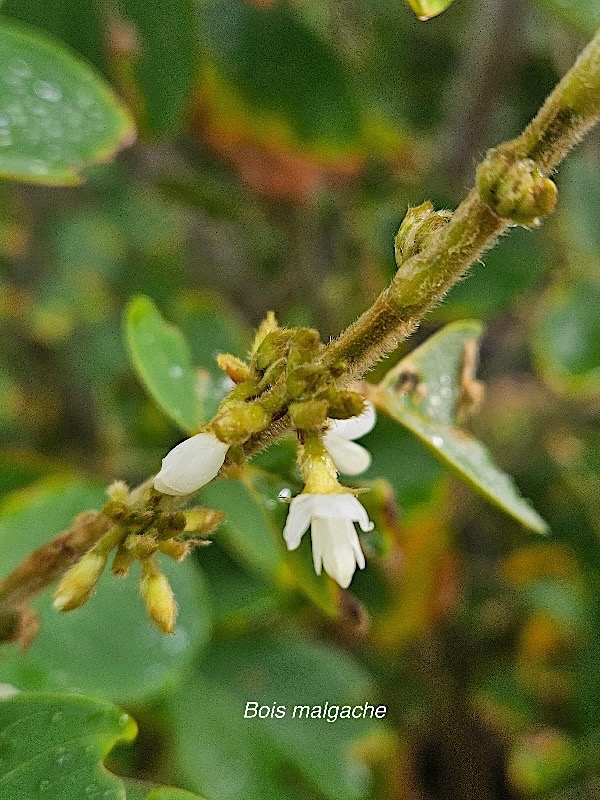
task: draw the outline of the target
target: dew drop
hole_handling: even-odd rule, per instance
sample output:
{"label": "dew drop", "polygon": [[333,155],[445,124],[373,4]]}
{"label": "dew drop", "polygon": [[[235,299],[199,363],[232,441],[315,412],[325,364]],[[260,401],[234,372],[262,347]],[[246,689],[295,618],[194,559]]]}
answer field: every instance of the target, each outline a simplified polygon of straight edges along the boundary
{"label": "dew drop", "polygon": [[435,435],[434,435],[431,440],[435,447],[442,447],[444,444],[443,438],[439,436]]}
{"label": "dew drop", "polygon": [[0,128],[2,128],[6,127],[10,125],[10,121],[7,116],[0,115]]}
{"label": "dew drop", "polygon": [[119,718],[118,722],[119,726],[123,727],[124,726],[128,723],[129,719],[129,715],[125,713],[123,713]]}
{"label": "dew drop", "polygon": [[52,713],[51,719],[51,723],[56,724],[57,724],[62,721],[63,717],[63,713],[59,711]]}
{"label": "dew drop", "polygon": [[39,787],[38,787],[41,792],[45,791],[49,788],[50,784],[50,780],[42,780],[39,785]]}
{"label": "dew drop", "polygon": [[33,90],[36,95],[42,99],[52,102],[56,102],[60,100],[62,96],[61,90],[56,86],[45,81],[36,81],[33,85]]}
{"label": "dew drop", "polygon": [[289,501],[292,496],[292,494],[291,490],[287,487],[281,490],[278,494],[278,500],[285,503],[285,502]]}
{"label": "dew drop", "polygon": [[173,378],[175,379],[180,378],[183,376],[183,370],[181,366],[177,365],[173,365],[169,370],[169,375]]}

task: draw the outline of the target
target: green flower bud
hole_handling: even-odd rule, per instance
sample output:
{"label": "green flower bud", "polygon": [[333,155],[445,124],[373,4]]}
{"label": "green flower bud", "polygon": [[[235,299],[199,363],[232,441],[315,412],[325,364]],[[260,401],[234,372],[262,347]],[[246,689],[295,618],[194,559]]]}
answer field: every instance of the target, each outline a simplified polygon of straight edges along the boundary
{"label": "green flower bud", "polygon": [[452,212],[444,210],[435,211],[431,202],[427,201],[416,207],[409,207],[396,236],[394,241],[396,262],[398,267],[408,259],[425,249],[431,242],[435,234],[451,220]]}
{"label": "green flower bud", "polygon": [[212,423],[212,428],[218,439],[227,444],[237,444],[242,443],[248,439],[250,435],[257,433],[267,427],[271,418],[261,405],[257,403],[251,403],[236,402],[228,404]]}
{"label": "green flower bud", "polygon": [[188,543],[171,538],[160,542],[159,545],[159,551],[177,561],[181,561],[189,554],[190,548]]}
{"label": "green flower bud", "polygon": [[259,346],[254,356],[254,364],[257,370],[261,372],[265,370],[268,366],[284,356],[287,352],[293,331],[282,329],[278,329],[267,334]]}
{"label": "green flower bud", "polygon": [[487,154],[485,160],[478,166],[476,174],[476,184],[482,200],[498,216],[524,226],[538,225],[539,218],[553,212],[557,201],[558,192],[555,184],[541,172],[534,161],[528,158],[512,160],[498,149],[491,149]]}
{"label": "green flower bud", "polygon": [[298,429],[320,428],[325,422],[328,415],[328,404],[327,400],[321,400],[313,399],[311,400],[301,401],[290,403],[288,411],[293,424]]}
{"label": "green flower bud", "polygon": [[364,398],[359,394],[350,390],[338,390],[332,389],[328,395],[329,405],[329,417],[336,419],[348,419],[360,415],[364,411],[365,405]]}
{"label": "green flower bud", "polygon": [[278,330],[279,326],[274,311],[268,311],[265,319],[261,322],[256,332],[251,350],[251,354],[255,354],[257,350],[267,335],[274,331]]}
{"label": "green flower bud", "polygon": [[307,391],[314,391],[323,377],[323,371],[322,367],[316,364],[302,364],[290,370],[288,365],[288,373],[286,379],[286,385],[289,397],[293,399],[301,397]]}
{"label": "green flower bud", "polygon": [[139,588],[148,613],[151,619],[158,628],[165,633],[170,634],[174,631],[177,608],[174,596],[168,580],[158,567],[154,559],[150,557],[142,561],[142,576]]}
{"label": "green flower bud", "polygon": [[217,364],[228,376],[234,383],[238,384],[249,379],[251,374],[249,366],[240,359],[228,353],[222,353],[217,356]]}
{"label": "green flower bud", "polygon": [[121,543],[117,549],[112,565],[111,570],[112,574],[119,578],[123,578],[127,576],[131,566],[135,559],[133,553]]}
{"label": "green flower bud", "polygon": [[54,607],[61,611],[70,611],[82,606],[91,596],[95,590],[96,584],[105,567],[107,555],[90,550],[83,558],[67,571],[61,580],[54,596]]}

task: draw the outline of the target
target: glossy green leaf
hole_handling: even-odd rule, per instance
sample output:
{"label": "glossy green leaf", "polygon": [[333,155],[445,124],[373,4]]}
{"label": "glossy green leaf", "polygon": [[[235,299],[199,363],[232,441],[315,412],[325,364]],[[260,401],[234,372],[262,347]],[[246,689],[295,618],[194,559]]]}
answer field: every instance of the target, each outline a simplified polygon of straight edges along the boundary
{"label": "glossy green leaf", "polygon": [[481,323],[474,321],[464,321],[450,324],[433,336],[389,372],[380,385],[377,401],[379,406],[418,437],[437,457],[477,491],[497,506],[526,526],[539,533],[545,532],[547,527],[544,521],[519,494],[511,479],[494,464],[488,451],[483,445],[457,426],[457,410],[461,389],[461,376],[466,347],[475,347],[482,332]]}
{"label": "glossy green leaf", "polygon": [[168,787],[155,787],[149,784],[137,781],[125,780],[126,796],[126,800],[204,800],[199,795],[180,789]]}
{"label": "glossy green leaf", "polygon": [[[177,678],[180,671],[209,637],[210,609],[201,573],[191,559],[180,564],[166,559],[160,563],[171,583],[180,608],[175,635],[165,636],[149,622],[138,591],[139,570],[134,568],[126,579],[118,580],[107,571],[101,579],[97,592],[85,606],[67,614],[59,613],[52,607],[50,590],[37,598],[33,608],[40,615],[41,626],[39,634],[25,653],[11,645],[3,645],[0,661],[0,680],[24,690],[49,691],[66,689],[92,693],[120,702],[129,702],[160,691],[169,682]],[[97,484],[56,479],[7,496],[0,508],[0,575],[4,576],[28,554],[67,527],[79,512],[105,504],[104,489]]]}
{"label": "glossy green leaf", "polygon": [[452,4],[453,0],[407,0],[408,4],[410,7],[421,21],[425,21],[437,16],[447,9]]}
{"label": "glossy green leaf", "polygon": [[544,377],[560,391],[588,397],[600,394],[600,316],[598,312],[600,305],[600,281],[582,280],[557,286],[550,290],[539,306],[531,334],[531,343],[538,366]]}
{"label": "glossy green leaf", "polygon": [[195,432],[200,424],[202,415],[197,378],[191,362],[191,356],[188,344],[179,330],[165,321],[152,301],[144,296],[138,296],[129,303],[125,316],[126,336],[130,354],[138,375],[145,387],[163,411],[187,433]]}
{"label": "glossy green leaf", "polygon": [[152,791],[148,796],[147,800],[203,800],[200,796],[194,793],[179,789],[166,787],[164,788],[158,788]]}
{"label": "glossy green leaf", "polygon": [[194,3],[190,0],[163,0],[159,3],[149,3],[144,0],[118,0],[118,5],[125,21],[131,26],[136,39],[136,46],[130,57],[141,103],[140,113],[142,128],[150,135],[163,136],[177,132],[183,124],[197,69],[198,29]]}
{"label": "glossy green leaf", "polygon": [[300,548],[291,553],[286,550],[282,534],[288,507],[277,498],[281,490],[289,487],[290,482],[249,465],[245,470],[243,478],[214,481],[202,489],[203,502],[208,506],[224,510],[227,516],[224,524],[217,535],[220,543],[238,563],[267,584],[278,588],[295,589],[303,594],[324,613],[332,617],[337,616],[339,588],[325,575],[317,576],[314,571],[309,535],[305,536]]}
{"label": "glossy green leaf", "polygon": [[600,26],[600,7],[596,0],[537,0],[538,4],[562,18],[585,33],[592,36]]}
{"label": "glossy green leaf", "polygon": [[0,84],[0,176],[13,180],[52,185],[75,185],[81,182],[84,167],[110,160],[117,151],[134,139],[134,129],[128,113],[108,87],[91,68],[63,48],[60,44],[29,27],[9,23],[4,19],[0,25],[0,58],[3,68]]}
{"label": "glossy green leaf", "polygon": [[121,781],[102,766],[102,759],[118,742],[129,742],[136,736],[137,726],[131,718],[113,705],[93,699],[75,696],[21,694],[0,701],[0,797],[12,800],[30,800],[34,797],[47,797],[53,800],[72,800],[76,797],[112,800],[125,800],[125,792]]}
{"label": "glossy green leaf", "polygon": [[[187,778],[198,790],[221,800],[277,800],[294,796],[290,790],[302,780],[325,797],[334,800],[358,800],[368,795],[370,774],[366,766],[359,761],[355,745],[362,737],[373,736],[383,728],[379,720],[339,719],[332,723],[324,719],[293,718],[294,705],[325,706],[357,705],[373,701],[372,686],[366,673],[349,656],[299,635],[254,633],[231,640],[216,642],[197,673],[173,700],[171,721],[177,740],[176,756]],[[286,706],[284,718],[243,719],[245,704],[250,701],[272,708],[273,704]],[[294,783],[289,782],[290,765],[294,771]]]}
{"label": "glossy green leaf", "polygon": [[200,368],[200,387],[205,420],[213,417],[219,403],[231,386],[230,381],[216,363],[216,356],[222,352],[229,352],[242,358],[249,348],[251,339],[249,333],[238,316],[220,295],[206,291],[183,292],[177,299],[173,307],[173,317],[185,335],[193,355],[194,361]]}
{"label": "glossy green leaf", "polygon": [[258,9],[250,4],[225,0],[212,0],[204,7],[204,21],[208,44],[218,75],[251,112],[254,122],[280,120],[280,128],[290,129],[294,138],[305,145],[318,145],[330,149],[356,142],[360,134],[360,121],[357,102],[344,70],[334,51],[313,33],[286,4],[278,3],[267,9]]}
{"label": "glossy green leaf", "polygon": [[202,500],[205,505],[226,511],[227,516],[224,524],[218,534],[219,540],[235,558],[268,583],[279,583],[283,566],[283,541],[268,510],[261,501],[247,473],[244,479],[221,479],[210,483],[202,489]]}

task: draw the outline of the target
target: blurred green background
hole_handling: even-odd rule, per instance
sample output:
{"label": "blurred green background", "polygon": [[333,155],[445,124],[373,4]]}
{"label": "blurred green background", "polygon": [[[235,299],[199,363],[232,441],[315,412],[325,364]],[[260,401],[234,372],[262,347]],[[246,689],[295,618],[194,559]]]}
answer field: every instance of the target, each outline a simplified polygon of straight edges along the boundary
{"label": "blurred green background", "polygon": [[[212,483],[203,494],[206,504],[228,511],[228,522],[192,560],[167,567],[181,608],[177,633],[168,639],[149,626],[133,579],[120,583],[106,575],[93,602],[69,616],[51,612],[49,594],[38,601],[42,632],[27,653],[3,646],[0,680],[30,690],[78,690],[117,702],[139,721],[138,741],[113,752],[110,769],[138,780],[181,785],[212,800],[566,800],[600,797],[599,402],[600,392],[600,140],[596,132],[572,154],[558,173],[559,209],[539,230],[513,229],[424,322],[401,355],[450,321],[473,317],[485,321],[479,374],[488,387],[484,405],[470,426],[551,526],[549,539],[531,535],[456,480],[408,433],[383,418],[363,442],[374,454],[364,498],[377,526],[364,540],[368,564],[347,593],[311,573],[308,541],[296,555],[283,552],[280,537],[285,509],[276,499],[282,486],[299,491],[289,442],[262,453],[247,480]],[[138,124],[139,141],[110,164],[90,169],[81,188],[60,189],[4,183],[0,188],[0,563],[2,575],[85,509],[102,506],[105,484],[118,477],[135,484],[158,470],[161,457],[183,436],[145,393],[129,363],[121,325],[130,296],[145,293],[187,336],[196,364],[212,376],[215,398],[223,385],[213,357],[222,350],[244,355],[254,326],[272,308],[284,324],[315,325],[325,338],[337,333],[368,306],[394,273],[393,238],[407,206],[426,200],[453,209],[473,181],[474,167],[488,148],[519,133],[600,22],[597,0],[457,0],[439,17],[422,23],[402,0],[311,0],[283,3],[234,0],[5,0],[1,15],[45,29],[97,67],[129,106]],[[243,720],[247,700],[268,704],[383,703],[390,709],[384,722]],[[370,376],[380,377],[397,355]]]}

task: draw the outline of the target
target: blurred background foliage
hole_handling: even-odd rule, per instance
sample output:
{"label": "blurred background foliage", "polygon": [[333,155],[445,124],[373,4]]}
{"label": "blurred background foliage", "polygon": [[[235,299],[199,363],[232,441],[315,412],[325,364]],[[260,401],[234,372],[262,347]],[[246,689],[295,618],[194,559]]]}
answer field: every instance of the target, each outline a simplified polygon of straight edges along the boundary
{"label": "blurred background foliage", "polygon": [[[600,757],[599,448],[600,308],[600,142],[596,133],[575,152],[559,172],[560,207],[540,230],[513,229],[425,321],[402,355],[446,323],[467,317],[485,320],[479,373],[488,386],[483,409],[470,425],[551,526],[550,539],[535,538],[457,481],[410,434],[384,418],[364,441],[374,455],[364,498],[377,529],[363,538],[369,564],[346,593],[311,571],[308,541],[294,555],[284,552],[280,535],[285,509],[276,499],[281,488],[299,489],[289,442],[259,455],[243,480],[211,483],[203,500],[228,512],[227,523],[193,561],[168,568],[181,609],[176,635],[166,638],[148,625],[133,582],[105,577],[92,603],[68,617],[51,612],[48,595],[38,600],[42,631],[26,654],[5,646],[0,661],[0,680],[30,690],[77,690],[120,703],[139,721],[138,740],[115,749],[109,766],[123,776],[184,786],[214,800],[510,800],[598,798]],[[87,170],[85,185],[71,190],[4,183],[0,190],[0,525],[2,574],[67,525],[79,511],[103,504],[103,486],[117,476],[136,484],[153,472],[182,434],[142,389],[128,361],[121,319],[130,296],[143,292],[184,332],[207,384],[206,405],[213,408],[223,387],[213,356],[220,351],[246,352],[252,327],[272,308],[283,323],[316,325],[325,338],[338,332],[369,304],[394,273],[393,238],[407,205],[424,199],[453,209],[473,179],[474,166],[488,147],[518,133],[600,22],[597,0],[457,0],[442,14],[424,24],[402,0],[246,0],[5,0],[1,14],[48,31],[98,69],[131,108],[140,138],[113,163]],[[384,723],[241,719],[246,700],[292,705],[376,701],[390,708]]]}

